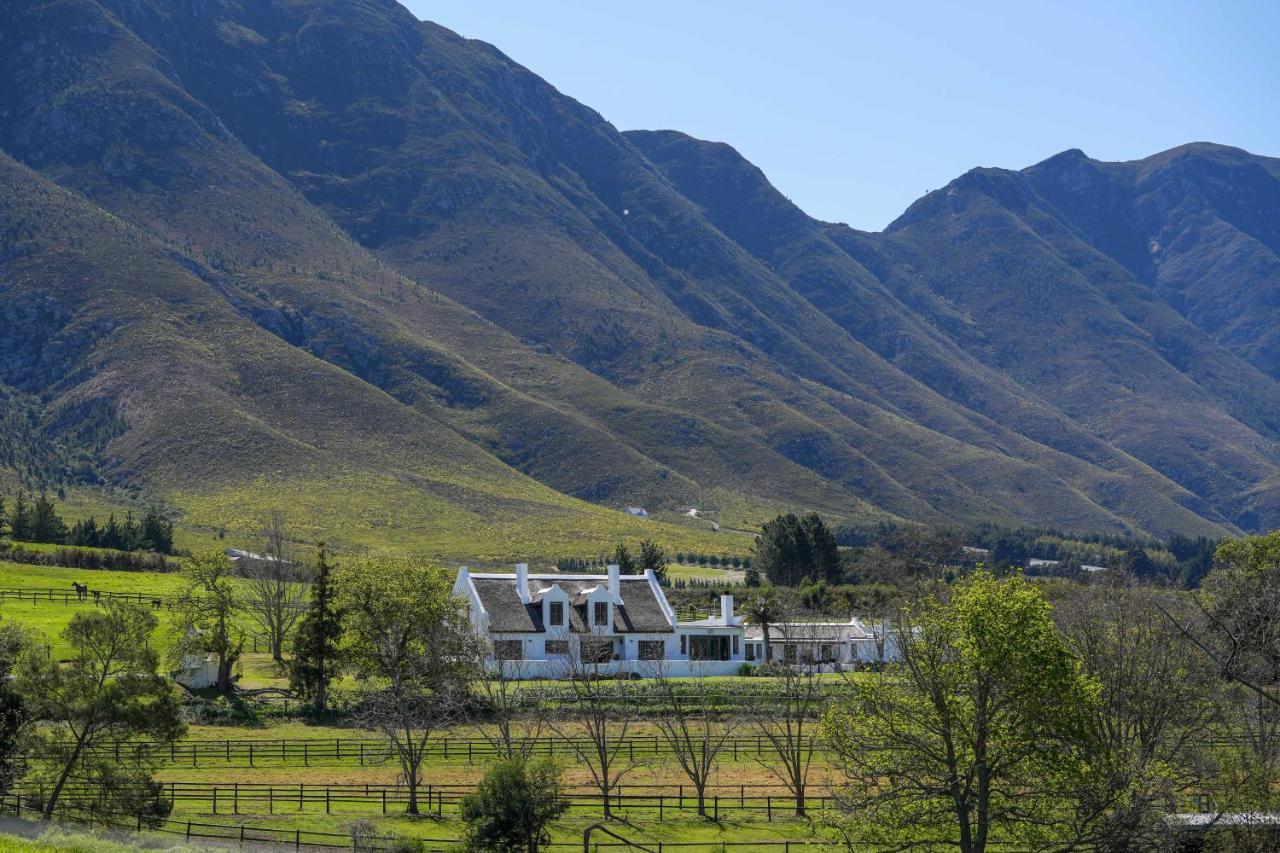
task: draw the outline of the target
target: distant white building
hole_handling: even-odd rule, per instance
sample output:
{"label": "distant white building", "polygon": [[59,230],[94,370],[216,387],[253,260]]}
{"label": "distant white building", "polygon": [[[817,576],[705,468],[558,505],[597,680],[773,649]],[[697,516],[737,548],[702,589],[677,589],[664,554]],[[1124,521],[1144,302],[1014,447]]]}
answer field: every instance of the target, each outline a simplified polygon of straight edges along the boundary
{"label": "distant white building", "polygon": [[[465,567],[460,568],[452,593],[466,604],[472,624],[491,646],[486,666],[518,678],[564,677],[585,666],[605,674],[734,675],[743,664],[763,661],[763,631],[757,626],[748,626],[735,614],[733,595],[721,595],[719,612],[704,619],[680,621],[653,573],[623,576],[616,565],[609,566],[606,574],[529,574],[527,564],[518,564],[515,573],[472,573]],[[886,653],[896,656],[896,645],[888,644],[856,619],[840,623],[792,623],[770,626],[770,646],[776,662],[794,665],[852,666],[886,659]]]}
{"label": "distant white building", "polygon": [[647,511],[644,507],[628,507],[624,510],[629,514],[637,517],[646,518],[650,517]]}
{"label": "distant white building", "polygon": [[[848,668],[881,659],[875,634],[855,618],[845,622],[792,622],[769,626],[770,659],[774,662],[788,665],[819,666],[832,669]],[[747,661],[763,663],[765,659],[765,640],[763,626],[749,625],[746,630]]]}
{"label": "distant white building", "polygon": [[735,673],[744,660],[744,625],[733,611],[733,596],[723,595],[718,616],[684,623],[678,619],[653,573],[622,576],[617,565],[609,566],[605,575],[565,574],[529,574],[527,564],[518,564],[516,574],[472,573],[464,567],[459,570],[453,593],[467,604],[473,626],[491,644],[488,666],[518,677],[562,677],[585,665],[599,672],[651,675],[660,669],[668,675],[726,675]]}

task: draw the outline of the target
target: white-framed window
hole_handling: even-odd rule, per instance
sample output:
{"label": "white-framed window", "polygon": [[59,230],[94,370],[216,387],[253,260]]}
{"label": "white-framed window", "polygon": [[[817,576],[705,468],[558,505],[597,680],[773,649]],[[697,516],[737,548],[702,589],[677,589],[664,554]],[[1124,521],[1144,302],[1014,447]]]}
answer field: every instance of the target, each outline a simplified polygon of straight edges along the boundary
{"label": "white-framed window", "polygon": [[565,623],[564,618],[564,602],[560,601],[550,601],[548,604],[548,622],[550,626],[557,627],[563,627]]}

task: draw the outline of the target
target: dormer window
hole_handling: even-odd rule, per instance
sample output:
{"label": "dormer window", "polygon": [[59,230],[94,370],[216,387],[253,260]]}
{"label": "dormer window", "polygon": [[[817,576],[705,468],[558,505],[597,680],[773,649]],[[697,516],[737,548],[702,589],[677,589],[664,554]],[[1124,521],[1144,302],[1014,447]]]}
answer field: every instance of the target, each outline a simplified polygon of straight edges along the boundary
{"label": "dormer window", "polygon": [[560,601],[552,601],[548,603],[548,610],[549,614],[548,619],[550,625],[554,627],[563,627],[565,623],[564,620],[564,602]]}
{"label": "dormer window", "polygon": [[608,625],[609,617],[609,603],[601,600],[594,603],[594,625],[598,627],[603,627]]}

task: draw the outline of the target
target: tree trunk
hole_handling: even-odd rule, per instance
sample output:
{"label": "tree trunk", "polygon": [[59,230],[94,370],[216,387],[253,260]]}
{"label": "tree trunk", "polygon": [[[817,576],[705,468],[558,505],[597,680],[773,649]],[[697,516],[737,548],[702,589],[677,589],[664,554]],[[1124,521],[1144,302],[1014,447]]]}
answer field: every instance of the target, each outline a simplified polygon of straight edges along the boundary
{"label": "tree trunk", "polygon": [[283,641],[282,633],[276,630],[272,630],[270,639],[271,652],[274,660],[281,665],[284,662],[282,649]]}
{"label": "tree trunk", "polygon": [[418,796],[418,783],[415,772],[408,775],[407,781],[409,793],[409,798],[406,812],[411,815],[419,815]]}
{"label": "tree trunk", "polygon": [[63,789],[78,761],[83,748],[84,740],[82,737],[77,743],[70,759],[65,766],[59,777],[44,806],[42,814],[42,819],[47,822],[51,818],[58,799]]}
{"label": "tree trunk", "polygon": [[230,694],[232,690],[232,681],[231,677],[234,661],[225,657],[220,657],[218,663],[218,669],[216,687],[219,693],[226,694]]}

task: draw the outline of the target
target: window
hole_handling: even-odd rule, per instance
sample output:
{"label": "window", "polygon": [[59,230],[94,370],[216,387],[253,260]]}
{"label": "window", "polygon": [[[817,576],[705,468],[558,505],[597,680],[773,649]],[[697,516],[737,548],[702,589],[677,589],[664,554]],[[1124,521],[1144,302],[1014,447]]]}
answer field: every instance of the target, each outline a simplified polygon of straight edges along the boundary
{"label": "window", "polygon": [[737,635],[733,635],[732,640],[732,653],[735,657],[739,654],[739,638]]}
{"label": "window", "polygon": [[746,660],[751,661],[755,661],[755,652],[754,654],[755,647],[755,643],[746,643]]}
{"label": "window", "polygon": [[690,660],[718,660],[722,661],[731,659],[729,653],[730,648],[729,637],[710,635],[700,636],[696,635],[691,637],[689,656]]}
{"label": "window", "polygon": [[687,655],[687,635],[680,635],[680,655]]}
{"label": "window", "polygon": [[552,601],[548,603],[549,607],[549,622],[551,626],[563,627],[564,623],[564,602],[560,601]]}
{"label": "window", "polygon": [[494,657],[498,660],[522,660],[523,656],[522,650],[524,643],[520,640],[499,640],[494,642]]}
{"label": "window", "polygon": [[545,643],[545,651],[547,655],[568,655],[569,651],[569,644],[567,640],[547,640]]}
{"label": "window", "polygon": [[598,601],[594,603],[594,626],[604,627],[608,625],[609,617],[609,603]]}
{"label": "window", "polygon": [[665,642],[662,640],[640,640],[638,646],[639,660],[662,660],[665,656]]}
{"label": "window", "polygon": [[581,658],[583,663],[590,664],[606,663],[612,660],[614,656],[614,645],[612,641],[589,640],[583,639],[581,643]]}
{"label": "window", "polygon": [[832,646],[823,644],[821,647],[820,652],[820,660],[823,662],[829,662],[833,660]]}

